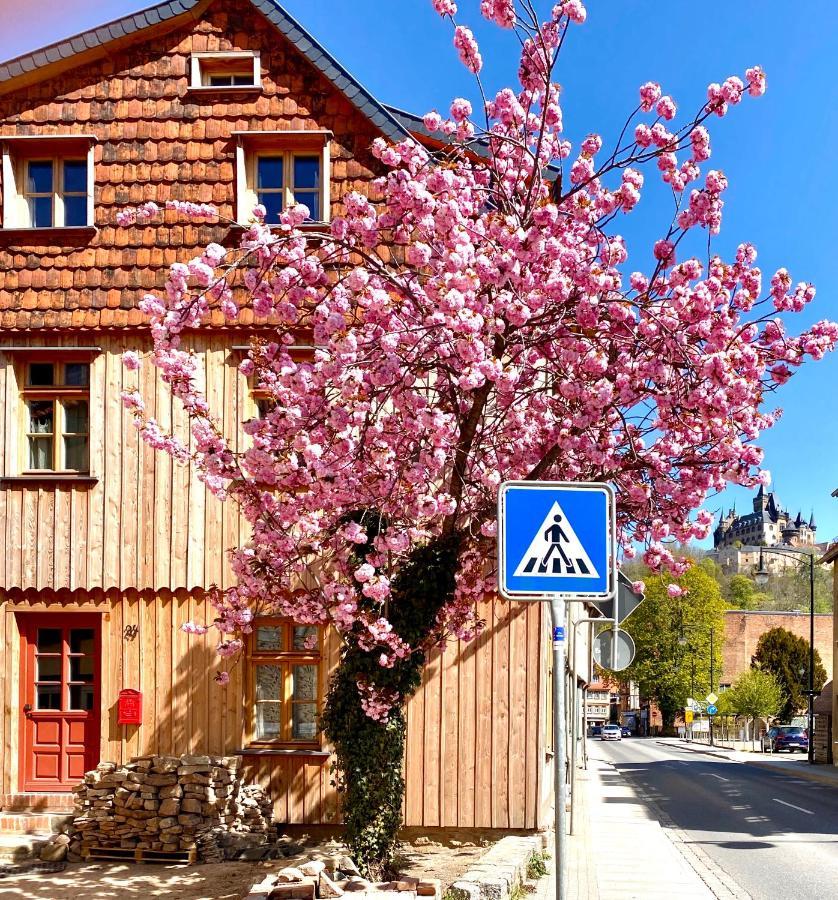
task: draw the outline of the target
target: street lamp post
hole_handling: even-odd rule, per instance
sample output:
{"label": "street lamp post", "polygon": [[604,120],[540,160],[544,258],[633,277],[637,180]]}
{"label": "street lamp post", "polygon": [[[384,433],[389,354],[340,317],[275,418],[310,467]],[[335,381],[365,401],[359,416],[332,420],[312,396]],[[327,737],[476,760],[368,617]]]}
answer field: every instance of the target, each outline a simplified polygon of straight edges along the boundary
{"label": "street lamp post", "polygon": [[[715,674],[714,645],[715,626],[709,626],[710,638],[710,655],[709,666],[710,684],[709,693],[712,694],[714,690]],[[694,625],[688,626],[681,625],[678,643],[681,646],[685,646],[689,643],[683,633],[685,629],[693,629],[701,626]],[[710,746],[714,746],[713,721],[713,717],[708,715],[709,737]],[[691,648],[693,681],[692,691],[694,696],[694,673],[695,669],[694,648]]]}
{"label": "street lamp post", "polygon": [[809,583],[810,593],[809,616],[809,653],[807,703],[808,763],[814,765],[814,726],[813,701],[815,693],[814,688],[814,611],[815,601],[814,554],[788,547],[780,548],[760,548],[759,563],[758,568],[754,574],[756,583],[762,585],[767,583],[769,574],[764,565],[763,553],[774,553],[780,555],[800,557],[808,557],[809,563]]}

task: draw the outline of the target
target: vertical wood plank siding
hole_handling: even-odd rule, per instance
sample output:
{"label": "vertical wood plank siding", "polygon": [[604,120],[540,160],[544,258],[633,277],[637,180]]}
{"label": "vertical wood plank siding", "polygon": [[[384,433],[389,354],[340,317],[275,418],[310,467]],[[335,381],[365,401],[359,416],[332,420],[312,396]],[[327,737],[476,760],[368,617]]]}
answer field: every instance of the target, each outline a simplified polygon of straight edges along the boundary
{"label": "vertical wood plank siding", "polygon": [[[509,604],[499,600],[487,605],[484,613],[512,619],[512,628],[489,630],[470,644],[455,643],[431,655],[420,689],[408,705],[405,823],[410,826],[470,828],[535,828],[545,824],[540,804],[544,748],[542,744],[545,681],[543,626],[540,604]],[[200,591],[95,590],[89,592],[15,591],[0,593],[0,639],[7,650],[0,664],[0,685],[4,706],[0,730],[0,794],[17,790],[19,707],[19,618],[29,612],[95,611],[102,614],[102,726],[100,758],[119,763],[140,754],[233,753],[240,749],[247,711],[244,701],[245,658],[221,664],[214,652],[215,636],[186,634],[179,628],[186,620],[210,621],[212,610]],[[268,789],[278,822],[328,824],[338,821],[339,805],[330,781],[329,760],[310,756],[244,756],[245,774]],[[143,720],[140,726],[117,725],[117,697],[124,687],[143,693]],[[323,688],[339,655],[339,640],[330,629],[324,646]],[[214,682],[214,670],[226,666],[232,677],[225,689]],[[478,683],[475,676],[478,671],[491,672],[491,678]],[[492,707],[496,713],[481,720],[479,710]],[[513,716],[498,714],[512,708]]]}

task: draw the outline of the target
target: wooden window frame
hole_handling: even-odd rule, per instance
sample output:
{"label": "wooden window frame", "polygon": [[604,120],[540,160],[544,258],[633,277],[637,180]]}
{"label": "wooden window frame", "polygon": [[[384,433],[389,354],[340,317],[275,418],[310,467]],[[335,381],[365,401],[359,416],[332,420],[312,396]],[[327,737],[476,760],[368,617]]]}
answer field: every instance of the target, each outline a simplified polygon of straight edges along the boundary
{"label": "wooden window frame", "polygon": [[[324,626],[306,626],[286,618],[274,617],[260,617],[253,622],[253,630],[248,640],[246,690],[247,713],[245,743],[247,747],[258,749],[321,749],[321,734],[318,730],[313,738],[294,738],[292,733],[293,725],[293,706],[295,702],[316,702],[318,718],[323,709],[324,689],[323,666]],[[257,737],[256,673],[259,665],[270,665],[279,667],[281,672],[280,721],[280,734],[274,738]],[[317,672],[317,693],[315,701],[294,701],[292,672],[295,665],[315,665]],[[258,650],[256,642],[258,627],[282,627],[282,646],[280,650]],[[293,627],[313,627],[317,629],[318,641],[316,648],[310,651],[292,649]]]}
{"label": "wooden window frame", "polygon": [[[233,132],[238,140],[236,150],[236,172],[237,220],[243,224],[252,218],[252,211],[258,202],[257,179],[257,163],[259,158],[283,158],[283,210],[294,202],[294,158],[299,157],[318,157],[320,164],[320,187],[318,193],[320,205],[320,218],[306,222],[304,227],[326,225],[330,220],[331,165],[329,141],[332,132],[320,131],[291,131],[287,132]],[[279,222],[269,222],[270,227],[279,227]]]}
{"label": "wooden window frame", "polygon": [[[18,383],[20,387],[19,422],[19,433],[22,439],[19,443],[17,471],[24,477],[35,477],[47,475],[89,476],[91,471],[91,414],[90,387],[92,362],[89,358],[70,355],[33,354],[18,361]],[[29,431],[29,401],[51,400],[53,404],[53,430],[50,434],[52,438],[52,468],[30,468],[29,437],[48,434]],[[65,431],[65,413],[64,403],[69,400],[86,400],[88,408],[88,427],[86,433]],[[85,469],[69,469],[65,465],[64,437],[87,436],[87,465]],[[51,386],[32,386],[28,384],[28,369],[32,363],[50,363],[55,367],[58,383]],[[64,374],[66,366],[71,363],[88,365],[88,384],[83,386],[69,386],[64,384]]]}
{"label": "wooden window frame", "polygon": [[[74,231],[94,229],[94,199],[94,138],[90,136],[37,136],[0,137],[0,171],[2,175],[3,215],[2,230],[43,232],[49,230]],[[29,162],[50,161],[53,167],[52,212],[52,225],[36,226],[32,224],[29,197],[47,195],[27,190],[27,171]],[[86,166],[86,184],[84,192],[64,192],[64,165],[66,161],[84,162]],[[86,196],[86,221],[81,224],[65,225],[64,196]]]}
{"label": "wooden window frame", "polygon": [[[262,91],[260,51],[203,51],[192,53],[190,59],[190,91]],[[249,76],[251,80],[246,84],[212,84],[212,78],[230,76],[235,77]]]}

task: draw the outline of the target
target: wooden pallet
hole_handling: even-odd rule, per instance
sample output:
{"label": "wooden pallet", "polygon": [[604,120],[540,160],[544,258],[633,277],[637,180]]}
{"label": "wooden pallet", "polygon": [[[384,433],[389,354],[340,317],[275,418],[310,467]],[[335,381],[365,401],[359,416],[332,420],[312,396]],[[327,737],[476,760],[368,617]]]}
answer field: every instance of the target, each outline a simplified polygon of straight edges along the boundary
{"label": "wooden pallet", "polygon": [[83,852],[83,857],[87,860],[93,860],[124,861],[142,863],[173,863],[194,864],[197,860],[197,849],[177,851],[165,851],[139,848],[92,847]]}

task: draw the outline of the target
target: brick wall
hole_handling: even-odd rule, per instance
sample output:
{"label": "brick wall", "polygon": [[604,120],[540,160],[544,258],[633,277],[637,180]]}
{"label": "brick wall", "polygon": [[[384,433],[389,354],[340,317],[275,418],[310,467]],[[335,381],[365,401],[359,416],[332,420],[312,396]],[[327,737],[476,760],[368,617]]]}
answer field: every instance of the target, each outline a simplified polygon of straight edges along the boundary
{"label": "brick wall", "polygon": [[[750,668],[751,660],[761,635],[771,629],[781,627],[809,641],[809,615],[795,612],[768,612],[732,610],[726,612],[725,638],[723,648],[723,671],[720,682],[732,684],[740,674]],[[831,614],[817,614],[815,618],[815,646],[830,679],[833,674],[833,618]]]}

